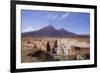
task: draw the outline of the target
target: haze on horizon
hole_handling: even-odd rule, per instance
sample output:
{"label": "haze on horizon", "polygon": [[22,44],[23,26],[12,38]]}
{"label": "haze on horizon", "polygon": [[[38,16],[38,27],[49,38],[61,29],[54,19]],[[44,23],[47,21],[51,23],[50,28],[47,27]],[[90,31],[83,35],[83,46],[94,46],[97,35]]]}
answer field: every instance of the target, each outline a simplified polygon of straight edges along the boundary
{"label": "haze on horizon", "polygon": [[21,28],[22,32],[21,30],[22,33],[31,31],[35,31],[50,25],[54,27],[55,29],[59,29],[64,28],[64,29],[74,33],[81,34],[89,34],[90,32],[90,14],[88,13],[70,12],[60,12],[48,11],[44,11],[28,10],[21,10],[21,26],[22,30]]}

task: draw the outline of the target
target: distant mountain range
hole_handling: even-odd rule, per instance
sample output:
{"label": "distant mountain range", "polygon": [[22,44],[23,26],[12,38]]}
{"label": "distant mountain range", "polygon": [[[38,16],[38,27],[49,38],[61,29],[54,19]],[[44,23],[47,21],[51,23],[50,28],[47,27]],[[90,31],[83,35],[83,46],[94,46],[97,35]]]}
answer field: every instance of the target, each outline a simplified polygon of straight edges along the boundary
{"label": "distant mountain range", "polygon": [[26,32],[22,33],[22,36],[26,36],[39,37],[79,37],[77,36],[82,37],[88,37],[90,35],[79,35],[72,32],[70,32],[66,30],[63,28],[59,29],[59,30],[54,28],[54,27],[50,25],[48,26],[47,26],[39,30],[35,31]]}

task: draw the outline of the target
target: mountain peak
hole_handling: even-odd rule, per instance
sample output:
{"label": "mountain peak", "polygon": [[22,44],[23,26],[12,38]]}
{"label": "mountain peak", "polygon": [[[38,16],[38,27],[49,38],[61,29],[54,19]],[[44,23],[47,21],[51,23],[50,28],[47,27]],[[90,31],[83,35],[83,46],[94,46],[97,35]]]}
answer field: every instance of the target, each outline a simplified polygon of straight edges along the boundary
{"label": "mountain peak", "polygon": [[48,25],[47,27],[46,25],[46,28],[50,28],[55,29],[52,25]]}
{"label": "mountain peak", "polygon": [[62,31],[67,31],[63,28],[59,29]]}
{"label": "mountain peak", "polygon": [[59,29],[59,30],[54,28],[52,25],[49,25],[37,31],[29,32],[25,34],[25,33],[22,35],[26,36],[24,35],[28,36],[39,37],[62,37],[71,36],[75,36],[77,35],[73,33],[68,31],[63,28]]}
{"label": "mountain peak", "polygon": [[48,31],[57,30],[51,25],[49,25],[41,29],[42,30]]}

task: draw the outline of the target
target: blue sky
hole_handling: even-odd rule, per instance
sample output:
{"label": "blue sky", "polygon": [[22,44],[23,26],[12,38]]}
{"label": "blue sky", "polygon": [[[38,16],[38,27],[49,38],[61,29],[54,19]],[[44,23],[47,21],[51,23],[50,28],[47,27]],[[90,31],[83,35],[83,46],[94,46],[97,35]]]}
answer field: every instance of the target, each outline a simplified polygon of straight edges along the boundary
{"label": "blue sky", "polygon": [[21,21],[22,29],[22,33],[24,32],[35,31],[40,29],[46,26],[51,25],[55,28],[58,29],[64,28],[64,29],[69,31],[72,32],[79,34],[89,34],[90,32],[90,14],[88,13],[84,13],[80,12],[82,13],[74,12],[60,12],[48,11],[44,11],[28,10],[21,10]]}

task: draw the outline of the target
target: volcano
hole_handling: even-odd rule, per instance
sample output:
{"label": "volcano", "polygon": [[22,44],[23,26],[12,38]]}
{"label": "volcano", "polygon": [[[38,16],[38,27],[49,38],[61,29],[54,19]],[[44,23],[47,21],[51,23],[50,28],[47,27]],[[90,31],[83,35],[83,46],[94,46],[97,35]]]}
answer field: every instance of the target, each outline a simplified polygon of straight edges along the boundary
{"label": "volcano", "polygon": [[40,29],[41,30],[27,32],[22,33],[22,36],[26,36],[39,37],[65,37],[72,36],[76,36],[78,35],[74,33],[66,30],[63,28],[59,29],[56,29],[52,26],[50,25],[45,27]]}

